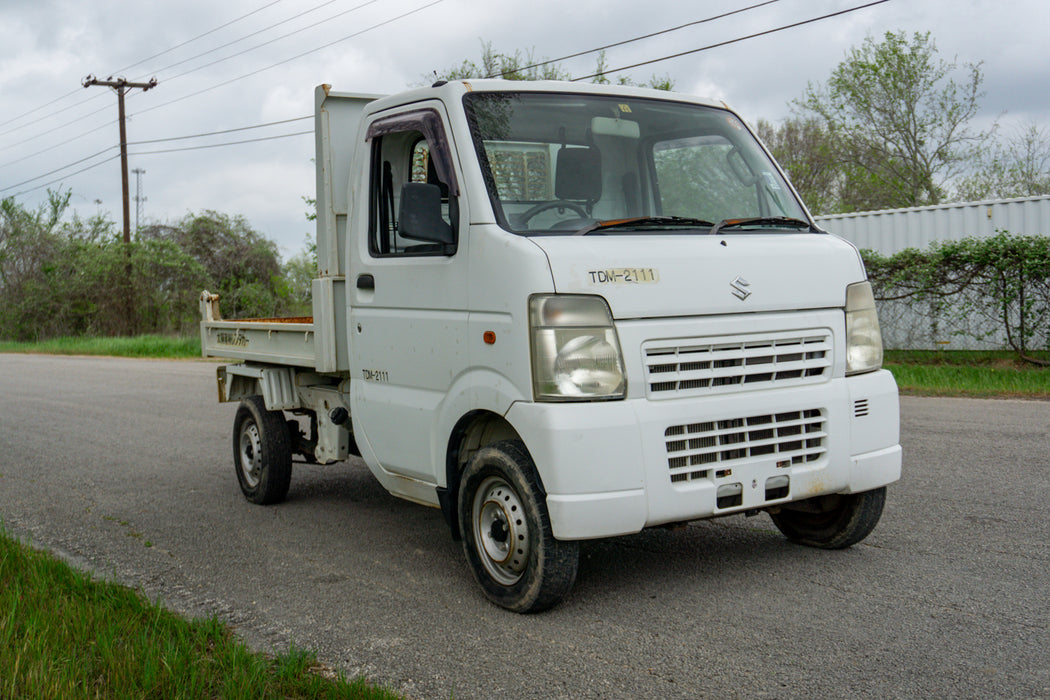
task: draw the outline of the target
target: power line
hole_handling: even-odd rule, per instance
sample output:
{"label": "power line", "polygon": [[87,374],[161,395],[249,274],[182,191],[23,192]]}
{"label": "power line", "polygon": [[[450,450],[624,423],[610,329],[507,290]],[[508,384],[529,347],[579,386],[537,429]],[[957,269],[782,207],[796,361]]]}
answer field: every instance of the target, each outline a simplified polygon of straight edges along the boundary
{"label": "power line", "polygon": [[[339,0],[327,0],[327,1],[311,9],[294,15],[274,24],[230,42],[165,67],[153,72],[155,74],[183,64],[227,47],[292,20],[320,9]],[[182,77],[188,74],[216,64],[276,41],[306,30],[360,8],[379,0],[370,0],[370,1],[308,26],[251,48],[215,61],[184,72],[165,80],[170,80]],[[247,17],[282,0],[276,0],[259,9],[238,18],[160,53],[114,72],[114,75],[134,66],[139,65],[158,56],[163,55]],[[77,123],[85,118],[106,110],[107,106],[90,113],[81,115],[75,119],[56,126],[51,129],[39,133],[29,138],[5,147],[0,147],[1,152],[51,133],[64,127]],[[84,104],[92,99],[99,98],[101,94],[96,94],[91,97],[53,112],[41,119],[48,119]],[[33,121],[21,125],[0,133],[0,138],[32,125]],[[62,97],[73,95],[77,91],[73,91]],[[58,98],[47,105],[58,101],[63,98]],[[1,126],[15,120],[10,120],[0,125]],[[26,114],[43,109],[41,107]],[[0,166],[1,168],[11,163],[7,163]],[[129,95],[129,99],[133,96]]]}
{"label": "power line", "polygon": [[[122,68],[111,73],[115,75],[153,59],[166,54],[211,34],[259,12],[284,0],[273,0],[272,2],[192,38],[165,50]],[[19,115],[0,123],[0,127],[8,125],[76,94],[80,94],[79,90],[75,89],[67,93]],[[42,117],[45,120],[102,96],[97,94],[79,101],[75,104]],[[25,127],[28,123],[7,131],[0,133],[1,137]]]}
{"label": "power line", "polygon": [[160,150],[135,152],[129,155],[137,156],[189,151],[221,147],[235,145],[260,142],[280,139],[309,134],[314,134],[314,130],[310,130],[259,138],[220,143]]}
{"label": "power line", "polygon": [[22,195],[51,185],[62,181],[63,179],[77,175],[107,163],[120,157],[119,153],[104,160],[81,169],[72,173],[69,173],[61,177],[46,183],[14,193],[11,197],[17,197]]}
{"label": "power line", "polygon": [[116,147],[117,146],[109,146],[98,152],[50,171],[41,174],[18,183],[1,188],[0,191],[1,192],[21,186],[74,166],[98,156]]}
{"label": "power line", "polygon": [[148,57],[114,72],[114,74],[121,73],[148,61],[166,54],[200,39],[257,13],[283,1],[284,0],[274,0],[267,4],[199,35],[158,53]]}
{"label": "power line", "polygon": [[[32,114],[73,95],[79,94],[79,90],[73,90],[63,95],[58,97],[46,103],[5,121],[0,123],[0,127],[5,126],[11,123],[19,120],[26,116]],[[11,132],[2,132],[0,135],[1,136]]]}
{"label": "power line", "polygon": [[[158,56],[163,55],[232,24],[253,14],[282,1],[283,0],[275,0],[275,1],[242,16],[175,46],[136,63],[121,69],[118,73],[147,61]],[[337,1],[338,0],[329,0],[309,10],[296,14],[282,21],[271,25],[262,30],[258,31],[214,49],[204,52],[179,63],[168,66],[161,70],[166,70],[172,67],[215,51],[238,42],[291,20],[313,12]],[[65,127],[78,123],[85,118],[92,116],[108,109],[108,107],[103,107],[95,111],[81,115],[74,119],[58,125],[52,128],[20,141],[0,148],[0,152],[2,152],[45,136]],[[0,164],[0,168],[28,159],[47,151],[68,143],[76,139],[69,139],[53,146],[15,160]],[[372,0],[356,7],[319,22],[308,26],[291,33],[293,34],[311,28],[319,24],[343,15],[379,0]],[[69,106],[52,113],[42,119],[46,119],[50,118],[81,105],[90,100],[102,96],[100,95],[93,95],[92,97]],[[31,125],[31,122],[13,128],[4,132],[0,132],[0,137],[2,137]],[[213,62],[174,77],[180,77],[194,71],[214,64],[227,59],[220,59],[220,61]],[[249,51],[267,45],[264,43],[243,52]],[[290,33],[266,43],[271,43],[277,40],[291,35]],[[63,98],[59,98],[49,103],[51,104]],[[64,96],[65,97],[74,94],[74,91]],[[231,58],[241,53],[226,57]],[[128,95],[129,100],[135,95]],[[43,107],[31,111],[37,111]],[[104,128],[104,125],[97,128]],[[6,124],[13,120],[9,120]]]}
{"label": "power line", "polygon": [[266,71],[330,47],[337,44],[417,13],[443,2],[445,0],[434,0],[407,12],[406,12],[335,40],[270,65],[247,73],[215,85],[151,107],[138,112],[135,116],[185,100],[225,86],[240,80]]}
{"label": "power line", "polygon": [[[182,136],[128,142],[128,146],[134,146],[191,139],[237,132],[261,128],[312,119],[313,114],[300,117],[229,129]],[[15,184],[0,188],[0,192],[12,189],[74,166],[98,156],[114,148],[114,146],[109,146],[101,151]],[[266,140],[270,138],[282,138],[289,135],[284,135],[230,143],[245,143]],[[172,152],[176,150],[192,150],[192,148],[172,149],[164,152]],[[214,144],[215,146],[232,145],[228,143]],[[312,132],[298,132],[290,135],[298,135]],[[142,153],[136,153],[130,155],[142,155]],[[70,140],[77,140],[79,136]]]}
{"label": "power line", "polygon": [[780,0],[767,0],[746,7],[651,33],[588,50],[582,51],[558,58],[547,60],[523,67],[485,76],[485,78],[498,78],[513,73],[525,71],[589,54],[598,52],[672,32],[685,28],[713,21],[777,2]]}
{"label": "power line", "polygon": [[[426,9],[443,1],[444,0],[434,0],[434,1],[384,21],[376,24],[364,29],[345,36],[323,45],[275,63],[260,69],[255,70],[219,84],[175,99],[167,102],[156,105],[135,114],[140,114],[181,101],[200,94],[214,90],[234,82],[271,69],[292,61],[298,59],[329,47],[331,46],[355,37],[398,20]],[[14,146],[22,145],[29,141],[35,140],[67,126],[77,123],[86,117],[89,117],[103,111],[108,108],[103,107],[95,111],[81,116],[76,119],[66,122],[46,131],[40,133],[16,143],[10,144],[8,146],[0,147],[0,152],[16,147]],[[40,154],[69,143],[77,139],[68,139],[58,144],[26,156],[13,161],[9,161],[6,163],[0,164],[0,168],[25,160]],[[371,0],[371,1],[355,7],[341,13],[339,14],[341,15],[377,1],[378,0]],[[112,122],[107,122],[107,123],[80,135],[82,136],[104,128]],[[208,34],[213,33],[209,31],[195,38],[183,43],[172,49],[177,48]],[[234,20],[221,26],[227,26],[238,20]],[[133,94],[128,96],[129,100],[137,96]],[[317,25],[316,23],[303,29],[307,29]],[[263,7],[268,7],[277,2],[273,2]],[[237,19],[242,19],[249,15],[245,15]],[[168,51],[166,51],[155,55],[162,55]],[[150,59],[145,59],[138,63],[142,63]],[[2,136],[9,132],[0,133],[0,136]],[[289,35],[288,34],[278,38],[284,38]],[[276,39],[266,43],[271,43],[277,40]],[[135,66],[139,64],[131,64]],[[275,0],[279,2],[281,0]],[[324,5],[318,6],[323,7]]]}
{"label": "power line", "polygon": [[41,154],[55,149],[78,140],[84,136],[94,133],[117,123],[117,119],[105,123],[58,143],[17,159],[0,164],[0,169],[23,161]]}
{"label": "power line", "polygon": [[746,40],[796,27],[863,9],[890,1],[888,0],[877,0],[866,4],[783,26],[749,35],[670,55],[659,58],[641,62],[626,66],[572,79],[572,81],[580,81],[594,78],[611,73],[615,73],[647,65],[728,45]]}
{"label": "power line", "polygon": [[248,130],[305,120],[314,118],[313,114],[304,116],[261,124],[203,133],[181,136],[147,140],[129,142],[129,145],[140,145],[189,139],[216,135]]}
{"label": "power line", "polygon": [[[76,124],[84,119],[109,109],[107,105],[92,112],[80,115],[75,118],[32,136],[23,139],[17,142],[4,147],[0,148],[0,152],[7,150],[15,146],[20,145],[36,139],[70,125]],[[87,103],[92,100],[102,96],[101,93],[56,111],[42,118],[36,122],[31,122],[12,128],[5,132],[0,133],[0,137],[13,133],[33,124],[39,124],[39,122],[53,117],[64,112]]]}
{"label": "power line", "polygon": [[205,68],[213,66],[265,46],[276,42],[330,21],[336,18],[380,1],[378,0],[367,0],[366,2],[327,18],[254,46],[209,63],[207,63],[171,77],[167,80],[173,80]]}
{"label": "power line", "polygon": [[[142,113],[192,97],[292,61],[424,10],[444,0],[435,0],[422,6],[305,52],[211,87],[144,110]],[[711,45],[603,72],[613,73],[739,42],[815,22],[887,2],[889,0],[877,0],[866,4]],[[779,0],[769,0],[741,9],[609,45],[526,67],[522,70],[599,51],[659,35],[772,3]],[[141,145],[182,140],[236,132],[310,119],[312,114],[300,117],[212,132],[130,142],[129,145]],[[195,150],[267,141],[311,134],[312,130],[279,135],[206,145],[138,152],[130,155],[138,156]],[[34,181],[91,159],[114,147],[110,146],[104,150],[11,186],[0,189],[4,191]],[[117,156],[113,156],[63,177],[71,177],[108,162]],[[16,193],[16,196],[59,182],[59,179]],[[597,77],[599,73],[572,79],[576,81]],[[86,133],[99,130],[107,124]]]}
{"label": "power line", "polygon": [[[195,150],[261,142],[311,134],[313,130],[302,131],[265,137],[197,146],[129,153],[130,157]],[[16,184],[0,189],[0,192],[20,186],[74,166],[102,154],[117,146],[110,146],[104,150]],[[18,196],[42,188],[91,169],[117,158],[120,154],[116,154],[97,163],[51,181],[16,193],[12,196]],[[128,145],[136,145],[204,136],[254,128],[259,127],[244,127],[242,128],[189,136],[136,142],[128,142]],[[313,118],[312,116],[302,117],[258,126],[267,126]]]}
{"label": "power line", "polygon": [[[422,11],[442,2],[444,0],[432,0],[432,1],[393,17],[304,52],[213,86],[147,109],[140,113],[144,113],[224,86],[237,81],[263,72],[325,49],[342,42],[356,37]],[[137,153],[132,155],[149,155],[155,153],[173,152],[181,150],[192,150],[245,143],[251,143],[314,133],[311,130],[289,134],[202,146]],[[202,134],[143,141],[134,143],[146,143],[178,140],[222,133],[227,133],[312,118],[311,114],[287,120]],[[15,193],[16,197],[60,181],[64,178],[59,178],[43,184]],[[68,174],[62,177],[71,177],[96,167],[118,156],[114,156],[108,159]],[[93,155],[49,172],[57,172],[94,157]],[[25,182],[29,182],[47,176],[45,174],[31,179]],[[85,133],[88,133],[104,128],[107,124]],[[37,155],[48,150],[52,150],[55,146],[32,155]],[[75,140],[78,136],[59,145]],[[28,156],[18,160],[23,160],[32,156]]]}
{"label": "power line", "polygon": [[[291,16],[285,19],[216,47],[177,62],[152,72],[161,73],[194,60],[236,44],[293,20],[314,12],[339,0],[329,0],[310,9]],[[169,81],[200,69],[228,59],[241,54],[237,53],[215,62],[204,65],[178,75],[166,78]],[[340,16],[357,8],[356,7],[326,19],[297,31],[302,31]],[[246,49],[243,53],[265,45],[261,44],[251,49]],[[278,37],[269,43],[285,37]]]}

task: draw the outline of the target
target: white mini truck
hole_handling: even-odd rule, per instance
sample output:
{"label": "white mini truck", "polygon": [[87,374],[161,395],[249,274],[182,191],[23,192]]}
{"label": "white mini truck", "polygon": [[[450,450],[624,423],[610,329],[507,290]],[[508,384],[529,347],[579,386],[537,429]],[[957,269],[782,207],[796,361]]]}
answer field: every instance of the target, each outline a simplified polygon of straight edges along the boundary
{"label": "white mini truck", "polygon": [[857,249],[818,228],[777,165],[739,116],[720,103],[672,93],[619,86],[477,80],[444,82],[387,98],[316,89],[317,244],[318,278],[312,283],[313,318],[223,320],[215,295],[201,294],[203,355],[241,360],[218,369],[219,401],[240,401],[233,428],[234,467],[246,499],[259,504],[279,503],[288,493],[293,458],[327,465],[357,454],[391,494],[441,509],[486,597],[504,608],[525,613],[549,608],[569,593],[577,573],[579,540],[625,535],[650,527],[763,510],[790,540],[821,548],[847,548],[871,533],[883,509],[886,485],[900,478],[899,409],[896,382],[882,367],[882,344],[872,293]]}

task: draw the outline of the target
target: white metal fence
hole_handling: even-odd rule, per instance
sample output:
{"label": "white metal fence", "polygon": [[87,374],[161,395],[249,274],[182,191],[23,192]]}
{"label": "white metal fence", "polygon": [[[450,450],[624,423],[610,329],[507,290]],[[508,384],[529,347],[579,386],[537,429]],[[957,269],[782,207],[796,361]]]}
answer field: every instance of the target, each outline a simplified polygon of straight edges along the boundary
{"label": "white metal fence", "polygon": [[[1001,231],[1017,235],[1050,235],[1050,196],[956,203],[933,206],[830,215],[814,217],[823,228],[852,242],[862,249],[871,249],[886,256],[908,248],[927,249],[931,242],[975,237],[990,237]],[[946,307],[951,301],[937,302],[904,300],[878,303],[884,343],[887,348],[910,349],[997,349],[1005,347],[1005,340],[994,319],[967,317]]]}
{"label": "white metal fence", "polygon": [[934,241],[991,236],[1001,230],[1017,235],[1050,235],[1050,196],[1026,198],[945,204],[934,206],[829,215],[815,217],[818,223],[828,231],[851,241],[860,248],[874,250],[885,255],[891,255],[907,248],[925,249]]}

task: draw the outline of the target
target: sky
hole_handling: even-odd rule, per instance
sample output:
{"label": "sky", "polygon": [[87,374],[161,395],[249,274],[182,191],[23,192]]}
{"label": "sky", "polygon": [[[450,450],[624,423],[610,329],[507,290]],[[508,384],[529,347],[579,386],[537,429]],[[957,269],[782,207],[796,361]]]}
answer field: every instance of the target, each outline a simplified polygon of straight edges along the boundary
{"label": "sky", "polygon": [[[129,90],[126,98],[129,170],[131,197],[141,188],[141,225],[172,222],[207,209],[245,218],[254,229],[277,243],[285,259],[301,250],[314,232],[303,198],[314,196],[313,136],[311,119],[286,122],[313,114],[313,86],[326,82],[338,91],[386,94],[422,85],[466,59],[479,60],[483,41],[498,51],[555,59],[756,5],[762,0],[532,0],[512,3],[483,0],[105,0],[0,0],[0,196],[34,209],[46,200],[47,189],[72,191],[71,206],[82,217],[101,214],[120,224],[122,215],[117,97],[113,88],[80,85],[88,75],[158,82],[153,90]],[[823,84],[851,47],[889,31],[930,32],[942,59],[982,65],[985,93],[974,127],[986,128],[997,122],[1002,135],[1029,123],[1050,126],[1050,53],[1046,37],[1050,8],[1046,0],[892,0],[804,25],[616,73],[643,83],[654,75],[671,77],[677,91],[724,100],[750,122],[783,120],[809,83]],[[613,69],[705,47],[867,4],[872,0],[775,0],[735,14],[607,50],[606,68]],[[559,62],[574,77],[593,73],[597,60],[594,53]],[[131,202],[131,226],[135,227],[136,201]]]}

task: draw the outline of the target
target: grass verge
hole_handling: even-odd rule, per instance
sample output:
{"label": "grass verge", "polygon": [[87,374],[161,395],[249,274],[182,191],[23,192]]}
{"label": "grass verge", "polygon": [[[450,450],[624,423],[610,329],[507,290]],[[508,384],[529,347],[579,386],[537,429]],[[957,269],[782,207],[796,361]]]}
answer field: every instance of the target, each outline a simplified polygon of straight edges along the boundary
{"label": "grass verge", "polygon": [[87,697],[118,698],[339,698],[395,700],[400,696],[358,680],[322,677],[314,654],[294,648],[274,658],[251,652],[216,619],[186,621],[124,586],[100,582],[42,552],[28,548],[0,530],[0,698],[64,698]]}
{"label": "grass verge", "polygon": [[201,357],[200,336],[185,337],[153,335],[141,335],[132,337],[64,337],[38,342],[26,342],[0,341],[0,352],[19,353],[35,353],[69,355],[84,355],[176,359],[197,358]]}
{"label": "grass verge", "polygon": [[[952,351],[888,350],[885,355],[885,367],[893,373],[902,393],[937,396],[982,397],[1005,397],[1039,399],[1050,399],[1050,369],[1019,361],[1013,353],[1006,351]],[[1043,353],[1039,359],[1047,359],[1047,353]]]}

